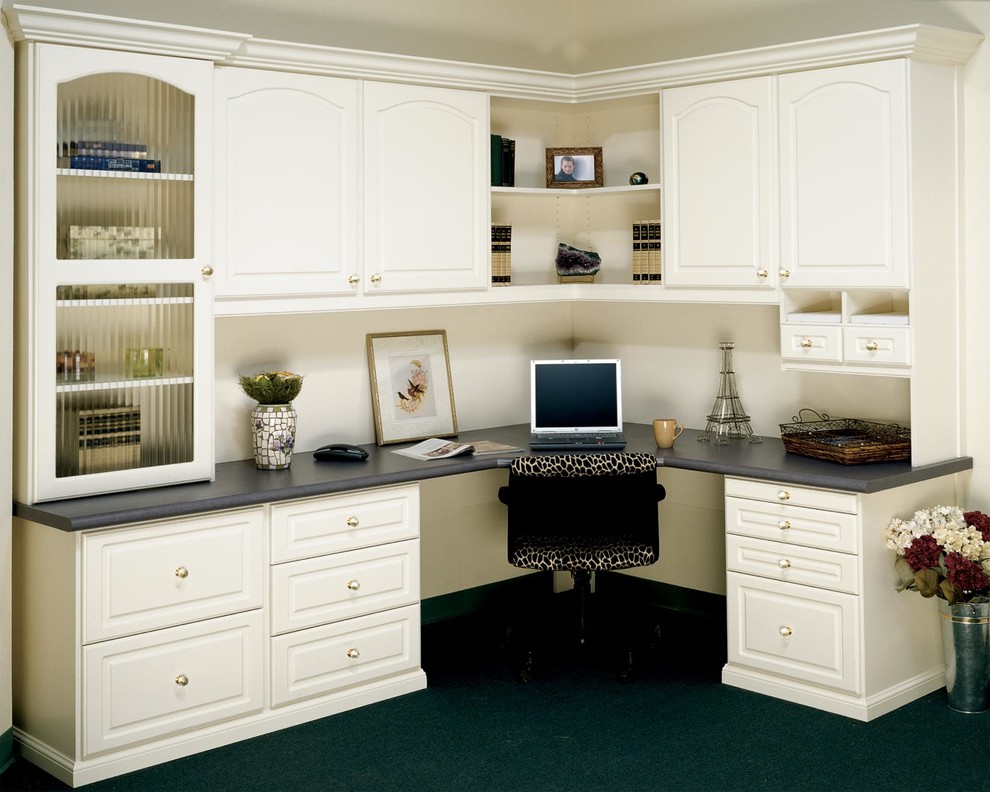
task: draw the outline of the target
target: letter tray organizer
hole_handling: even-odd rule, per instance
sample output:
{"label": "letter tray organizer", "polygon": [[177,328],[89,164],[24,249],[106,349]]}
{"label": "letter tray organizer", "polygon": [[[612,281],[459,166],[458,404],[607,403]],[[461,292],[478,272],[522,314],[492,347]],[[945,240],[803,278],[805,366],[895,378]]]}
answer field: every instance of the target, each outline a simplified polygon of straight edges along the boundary
{"label": "letter tray organizer", "polygon": [[[781,436],[786,452],[848,465],[907,460],[911,456],[910,429],[894,424],[885,424],[855,419],[830,419],[828,415],[805,408],[792,418],[793,423],[780,424]],[[804,420],[804,412],[812,413],[820,420]]]}

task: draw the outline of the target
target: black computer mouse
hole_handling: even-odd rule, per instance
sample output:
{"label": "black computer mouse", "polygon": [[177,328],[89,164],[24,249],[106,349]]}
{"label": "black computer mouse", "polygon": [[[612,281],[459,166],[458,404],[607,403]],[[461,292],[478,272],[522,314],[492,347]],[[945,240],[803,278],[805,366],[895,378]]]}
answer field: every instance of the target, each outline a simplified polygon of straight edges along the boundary
{"label": "black computer mouse", "polygon": [[340,443],[323,446],[314,452],[314,458],[319,461],[343,460],[348,461],[362,461],[367,459],[369,455],[366,450],[358,446]]}

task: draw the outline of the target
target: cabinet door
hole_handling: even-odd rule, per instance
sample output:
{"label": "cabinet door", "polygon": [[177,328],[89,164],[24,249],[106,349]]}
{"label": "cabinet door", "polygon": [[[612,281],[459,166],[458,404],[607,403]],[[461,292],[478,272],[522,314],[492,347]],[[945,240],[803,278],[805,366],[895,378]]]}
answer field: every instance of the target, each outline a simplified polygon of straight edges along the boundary
{"label": "cabinet door", "polygon": [[30,202],[24,207],[25,239],[19,250],[19,359],[29,366],[18,394],[20,416],[18,497],[28,502],[209,478],[213,473],[211,261],[211,64],[188,59],[31,44],[22,55],[27,88],[22,95],[23,179],[30,179]]}
{"label": "cabinet door", "polygon": [[357,81],[247,69],[219,68],[215,79],[217,271],[216,292],[218,298],[354,293],[357,287],[356,231]]}
{"label": "cabinet door", "polygon": [[779,79],[781,214],[781,269],[783,286],[907,287],[908,283],[907,248],[907,160],[906,65],[903,59],[782,75]]}
{"label": "cabinet door", "polygon": [[663,92],[663,153],[664,165],[665,279],[668,286],[691,286],[772,288],[777,280],[773,243],[774,225],[771,198],[773,152],[771,77],[670,89]]}
{"label": "cabinet door", "polygon": [[364,254],[364,287],[367,293],[482,288],[487,286],[490,249],[488,214],[490,143],[488,129],[488,100],[485,94],[455,90],[392,84],[366,83],[364,89],[365,237]]}

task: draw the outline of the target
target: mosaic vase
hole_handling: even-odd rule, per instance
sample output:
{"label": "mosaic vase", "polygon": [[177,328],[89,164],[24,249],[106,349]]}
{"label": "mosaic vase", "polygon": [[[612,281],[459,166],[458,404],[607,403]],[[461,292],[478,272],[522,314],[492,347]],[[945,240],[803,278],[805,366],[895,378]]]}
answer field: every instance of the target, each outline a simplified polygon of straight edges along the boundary
{"label": "mosaic vase", "polygon": [[257,469],[270,470],[286,469],[290,466],[295,440],[297,413],[291,404],[268,405],[258,404],[252,412],[253,447]]}

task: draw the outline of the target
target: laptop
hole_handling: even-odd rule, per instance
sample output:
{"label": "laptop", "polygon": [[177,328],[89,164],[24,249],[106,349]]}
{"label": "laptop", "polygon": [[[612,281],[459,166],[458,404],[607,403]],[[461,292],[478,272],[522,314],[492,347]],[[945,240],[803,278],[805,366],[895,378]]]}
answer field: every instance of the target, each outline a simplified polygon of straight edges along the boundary
{"label": "laptop", "polygon": [[618,359],[597,360],[531,360],[531,449],[536,450],[622,450],[626,444],[622,431],[621,385],[621,365]]}

